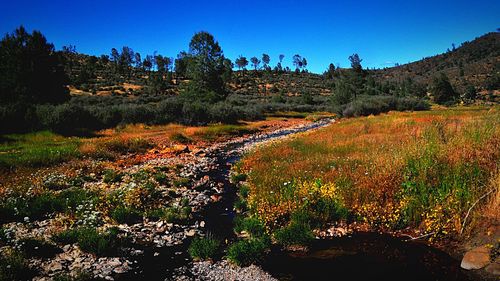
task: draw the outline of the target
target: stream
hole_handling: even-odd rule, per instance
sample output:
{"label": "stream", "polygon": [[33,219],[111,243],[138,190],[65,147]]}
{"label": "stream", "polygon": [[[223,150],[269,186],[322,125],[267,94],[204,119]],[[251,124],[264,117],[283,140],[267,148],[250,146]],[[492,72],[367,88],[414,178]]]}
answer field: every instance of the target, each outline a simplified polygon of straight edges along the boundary
{"label": "stream", "polygon": [[[265,271],[280,280],[447,280],[470,280],[460,268],[459,262],[446,253],[421,242],[407,242],[400,238],[378,233],[355,233],[345,237],[315,240],[307,252],[287,252],[274,245],[270,253],[260,266]],[[267,143],[291,134],[316,129],[331,124],[331,120],[324,120],[298,128],[286,129],[266,134],[258,134],[242,140],[230,141],[216,145],[210,149],[207,156],[215,158],[218,168],[199,175],[201,177],[208,175],[211,179],[224,184],[224,194],[220,200],[207,206],[204,210],[196,214],[194,220],[205,221],[205,232],[223,241],[234,240],[233,223],[234,216],[233,206],[237,191],[235,186],[229,182],[229,175],[232,164],[239,160],[243,153],[262,143]],[[188,270],[192,262],[187,251],[191,239],[187,239],[182,244],[170,247],[155,248],[151,247],[143,247],[144,254],[133,258],[135,264],[132,271],[115,277],[116,280],[175,280],[175,276],[183,276],[195,279],[201,277],[192,275]]]}

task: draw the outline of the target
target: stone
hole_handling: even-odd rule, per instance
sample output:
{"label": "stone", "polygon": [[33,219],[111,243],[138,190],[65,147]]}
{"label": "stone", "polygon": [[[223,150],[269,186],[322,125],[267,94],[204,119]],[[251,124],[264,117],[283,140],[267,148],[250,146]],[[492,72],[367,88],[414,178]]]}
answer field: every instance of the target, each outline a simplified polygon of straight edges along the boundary
{"label": "stone", "polygon": [[188,231],[187,230],[186,234],[188,237],[192,237],[195,236],[196,232],[196,230],[194,229],[192,229]]}
{"label": "stone", "polygon": [[486,266],[490,263],[490,257],[489,253],[490,251],[488,247],[484,246],[479,246],[467,252],[466,253],[463,258],[461,263],[461,267],[464,269],[468,270],[475,269],[480,269]]}
{"label": "stone", "polygon": [[485,267],[485,271],[486,271],[494,275],[500,275],[500,257],[499,259],[498,257],[496,261],[491,263],[487,266]]}

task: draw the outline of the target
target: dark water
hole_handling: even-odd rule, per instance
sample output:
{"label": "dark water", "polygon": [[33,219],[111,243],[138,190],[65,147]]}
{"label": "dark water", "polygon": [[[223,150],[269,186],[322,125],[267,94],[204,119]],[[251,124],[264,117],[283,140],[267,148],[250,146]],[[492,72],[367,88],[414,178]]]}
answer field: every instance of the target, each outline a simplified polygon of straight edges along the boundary
{"label": "dark water", "polygon": [[280,280],[413,280],[417,281],[434,280],[470,280],[460,268],[459,262],[447,254],[439,250],[421,243],[413,242],[406,242],[400,239],[387,235],[375,233],[357,233],[349,237],[336,238],[329,240],[318,240],[311,247],[310,251],[306,253],[295,253],[285,252],[274,249],[266,261],[262,264],[262,268]]}
{"label": "dark water", "polygon": [[[459,262],[444,252],[419,242],[406,242],[400,239],[387,235],[375,233],[356,233],[349,237],[345,237],[325,240],[316,240],[311,246],[309,252],[287,252],[274,247],[269,255],[261,265],[264,270],[280,280],[401,280],[418,281],[471,281],[460,268]],[[219,170],[207,173],[211,178],[224,183],[224,195],[220,201],[209,206],[194,219],[206,221],[206,229],[209,234],[223,241],[230,241],[234,239],[233,226],[234,214],[232,208],[236,195],[236,188],[227,180],[231,164],[238,160],[238,155],[228,155],[221,152],[216,154]],[[187,250],[190,240],[182,244],[174,247],[158,248],[145,247],[143,256],[130,258],[137,261],[133,271],[116,277],[117,280],[169,280],[174,274],[176,269],[187,265],[191,262]],[[233,146],[224,151],[229,151]]]}

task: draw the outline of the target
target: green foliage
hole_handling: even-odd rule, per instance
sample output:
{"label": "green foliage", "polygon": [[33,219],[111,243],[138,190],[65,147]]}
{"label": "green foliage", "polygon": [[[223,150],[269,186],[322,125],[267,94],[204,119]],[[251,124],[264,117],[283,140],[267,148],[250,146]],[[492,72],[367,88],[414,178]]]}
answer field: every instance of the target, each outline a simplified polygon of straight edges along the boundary
{"label": "green foliage", "polygon": [[17,102],[21,101],[30,103],[60,102],[65,100],[69,97],[68,92],[64,85],[66,81],[66,76],[61,65],[61,59],[55,52],[54,45],[48,42],[42,33],[38,31],[33,31],[30,35],[22,25],[11,34],[6,34],[0,42],[0,100],[3,102]]}
{"label": "green foliage", "polygon": [[106,233],[100,233],[94,228],[83,227],[81,228],[67,230],[53,236],[54,241],[65,244],[72,243],[77,243],[81,250],[101,256],[109,256],[116,255],[124,242],[122,238],[118,237],[118,229],[114,228],[110,228]]}
{"label": "green foliage", "polygon": [[9,135],[5,136],[5,141],[0,143],[0,167],[36,167],[47,166],[63,162],[70,159],[75,158],[80,156],[79,148],[79,140],[76,138],[64,138],[46,131],[33,133],[22,135]]}
{"label": "green foliage", "polygon": [[48,258],[53,257],[58,253],[62,252],[62,250],[44,240],[35,238],[23,238],[18,241],[20,246],[20,250],[24,253],[24,256],[29,257],[33,257]]}
{"label": "green foliage", "polygon": [[443,73],[439,76],[434,78],[431,87],[431,92],[433,96],[435,102],[439,104],[444,104],[453,103],[457,101],[458,97],[458,93],[454,90],[449,81],[448,77]]}
{"label": "green foliage", "polygon": [[372,97],[367,97],[352,102],[346,105],[341,113],[345,117],[355,117],[362,116],[375,115],[393,110],[404,111],[413,110],[417,111],[422,110],[428,110],[430,107],[428,103],[422,100],[417,99],[413,98],[398,98],[387,96],[376,96]]}
{"label": "green foliage", "polygon": [[188,137],[181,133],[174,133],[170,138],[172,141],[177,142],[183,144],[188,144],[192,142],[192,140]]}
{"label": "green foliage", "polygon": [[189,55],[191,58],[187,66],[187,70],[188,76],[192,78],[189,87],[184,90],[183,95],[189,100],[201,100],[207,102],[215,102],[224,99],[227,94],[222,76],[226,71],[225,58],[222,50],[219,44],[209,32],[198,32],[193,36],[189,45]]}
{"label": "green foliage", "polygon": [[277,242],[283,246],[302,245],[308,245],[314,238],[312,231],[308,223],[302,221],[292,220],[289,225],[280,229],[275,231],[274,236]]}
{"label": "green foliage", "polygon": [[147,217],[152,220],[159,220],[161,219],[171,223],[177,223],[181,224],[186,222],[190,217],[191,211],[192,211],[191,207],[187,206],[181,206],[177,207],[171,207],[155,209],[150,210],[145,213]]}
{"label": "green foliage", "polygon": [[197,236],[191,243],[188,249],[189,253],[193,259],[202,260],[213,259],[218,252],[220,245],[220,241],[210,237],[198,238]]}
{"label": "green foliage", "polygon": [[22,254],[21,252],[13,250],[3,252],[0,256],[0,281],[26,280],[32,279],[34,273],[29,267],[28,262]]}
{"label": "green foliage", "polygon": [[103,177],[103,181],[106,183],[113,183],[120,182],[122,179],[124,175],[124,174],[111,169],[108,169],[104,171]]}
{"label": "green foliage", "polygon": [[117,223],[124,224],[132,224],[137,223],[142,221],[142,213],[139,211],[133,208],[120,205],[115,208],[111,213],[111,218],[113,218]]}
{"label": "green foliage", "polygon": [[227,252],[227,256],[228,260],[239,266],[246,266],[260,262],[264,257],[266,252],[270,246],[270,241],[268,237],[264,237],[260,238],[253,238],[248,240],[244,240],[238,241],[234,243],[228,248]]}
{"label": "green foliage", "polygon": [[231,182],[236,183],[238,183],[246,180],[247,179],[247,175],[242,173],[233,173],[231,176]]}
{"label": "green foliage", "polygon": [[257,238],[265,235],[266,231],[264,223],[256,217],[246,217],[244,218],[238,217],[235,221],[235,225],[234,230],[239,233],[243,231],[244,231],[251,235],[251,237]]}

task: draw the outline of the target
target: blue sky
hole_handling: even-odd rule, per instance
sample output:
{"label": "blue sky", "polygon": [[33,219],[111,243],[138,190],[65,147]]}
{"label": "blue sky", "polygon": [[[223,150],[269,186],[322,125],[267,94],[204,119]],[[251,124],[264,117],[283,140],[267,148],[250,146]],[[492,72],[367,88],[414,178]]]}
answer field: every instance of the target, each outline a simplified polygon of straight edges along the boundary
{"label": "blue sky", "polygon": [[40,30],[59,49],[64,45],[76,45],[77,51],[89,54],[109,54],[112,47],[128,46],[143,54],[151,54],[155,51],[174,58],[180,50],[187,50],[190,38],[196,31],[205,30],[213,34],[221,45],[226,56],[233,60],[240,54],[249,58],[266,53],[270,54],[272,66],[277,62],[279,54],[285,54],[286,65],[290,65],[291,57],[297,53],[307,58],[309,70],[318,73],[323,72],[331,62],[345,68],[349,65],[347,57],[353,53],[358,53],[363,60],[363,66],[380,68],[398,63],[405,63],[443,52],[453,43],[457,44],[495,30],[500,27],[500,0],[452,1],[427,0],[415,1],[304,1],[197,1],[99,1],[95,0],[81,1],[3,1],[0,22],[0,33],[4,34],[12,31],[21,24],[29,30]]}

